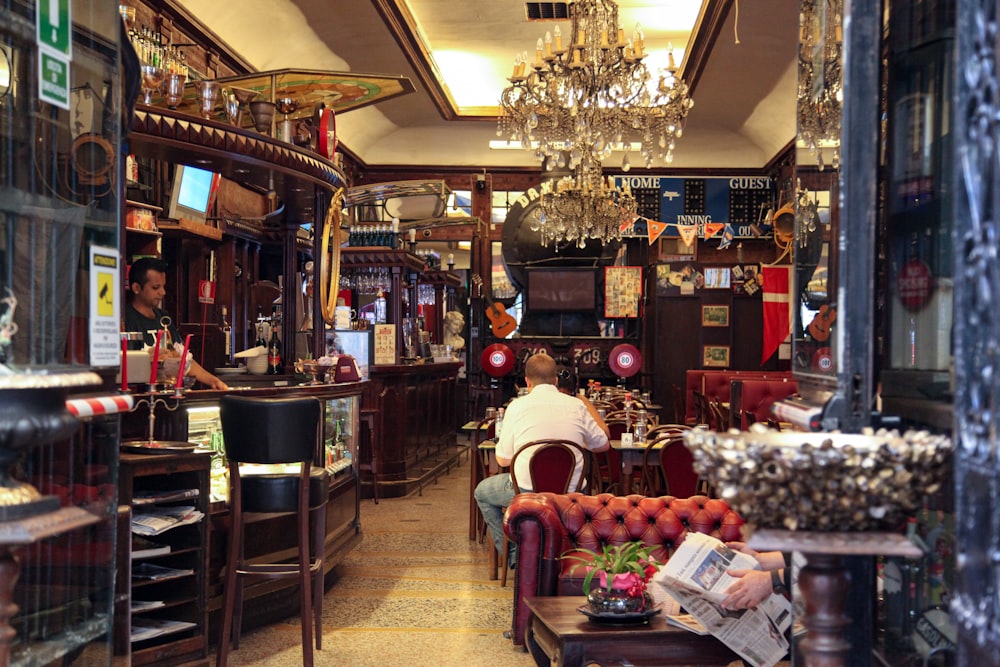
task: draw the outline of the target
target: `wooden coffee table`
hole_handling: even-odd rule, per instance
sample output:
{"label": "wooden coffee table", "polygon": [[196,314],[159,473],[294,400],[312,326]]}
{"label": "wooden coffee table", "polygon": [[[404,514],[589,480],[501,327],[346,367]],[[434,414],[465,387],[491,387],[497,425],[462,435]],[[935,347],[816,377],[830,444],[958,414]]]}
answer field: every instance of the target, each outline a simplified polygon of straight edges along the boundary
{"label": "wooden coffee table", "polygon": [[625,663],[639,667],[670,666],[687,666],[724,667],[740,657],[712,636],[700,636],[686,630],[667,625],[662,614],[654,615],[647,624],[633,625],[611,625],[592,621],[577,609],[587,601],[584,597],[556,596],[525,598],[531,613],[528,623],[527,642],[530,650],[539,658],[537,651],[545,654],[557,667],[582,667],[594,662],[604,665]]}

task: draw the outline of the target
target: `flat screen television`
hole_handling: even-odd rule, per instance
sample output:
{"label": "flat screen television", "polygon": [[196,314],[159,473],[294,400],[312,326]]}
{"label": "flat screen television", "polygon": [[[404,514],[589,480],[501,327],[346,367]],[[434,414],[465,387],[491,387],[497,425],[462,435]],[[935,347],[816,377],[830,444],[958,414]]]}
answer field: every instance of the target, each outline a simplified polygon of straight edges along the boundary
{"label": "flat screen television", "polygon": [[592,311],[597,308],[596,268],[531,269],[527,271],[526,307],[530,311],[567,312]]}
{"label": "flat screen television", "polygon": [[219,179],[218,174],[199,168],[183,165],[177,165],[175,172],[174,179],[168,211],[168,217],[174,219],[186,219],[204,223],[214,200],[217,191]]}

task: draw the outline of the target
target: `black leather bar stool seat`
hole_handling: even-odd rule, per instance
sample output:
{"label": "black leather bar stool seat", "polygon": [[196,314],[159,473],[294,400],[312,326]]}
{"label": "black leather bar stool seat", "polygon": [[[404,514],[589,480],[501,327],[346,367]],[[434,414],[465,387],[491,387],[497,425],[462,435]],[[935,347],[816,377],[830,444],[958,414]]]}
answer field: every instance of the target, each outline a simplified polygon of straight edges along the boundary
{"label": "black leather bar stool seat", "polygon": [[[243,472],[241,476],[243,487],[243,512],[262,513],[273,513],[293,511],[288,509],[296,507],[299,484],[298,475]],[[329,475],[323,468],[312,468],[310,473],[309,496],[309,508],[316,508],[329,498]]]}
{"label": "black leather bar stool seat", "polygon": [[[231,524],[225,574],[223,620],[216,661],[217,667],[226,666],[231,643],[238,649],[242,615],[244,579],[248,577],[269,578],[298,578],[300,593],[300,620],[303,649],[303,666],[313,666],[313,626],[316,649],[321,649],[321,621],[323,590],[323,564],[329,479],[322,468],[311,468],[319,452],[318,426],[321,415],[320,401],[312,397],[278,398],[256,398],[227,395],[220,399],[220,413],[229,472]],[[257,558],[246,560],[244,551],[246,514],[261,513],[294,513],[296,517],[297,559],[293,562],[263,563]],[[240,464],[288,464],[299,463],[299,472],[285,474],[241,472]]]}

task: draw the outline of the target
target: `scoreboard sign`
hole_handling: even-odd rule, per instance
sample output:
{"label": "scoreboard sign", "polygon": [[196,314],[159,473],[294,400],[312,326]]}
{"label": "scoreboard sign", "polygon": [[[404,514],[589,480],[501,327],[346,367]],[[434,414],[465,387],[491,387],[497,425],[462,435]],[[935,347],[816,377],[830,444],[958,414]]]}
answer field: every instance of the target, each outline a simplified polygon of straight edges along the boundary
{"label": "scoreboard sign", "polygon": [[[721,225],[730,225],[734,238],[757,238],[763,235],[769,235],[770,229],[759,229],[757,233],[750,227],[761,220],[763,211],[774,207],[775,195],[771,178],[759,176],[745,176],[693,178],[637,175],[614,176],[616,186],[628,186],[637,200],[639,215],[646,219],[668,224],[663,236],[680,236],[679,226],[696,225],[698,239],[712,236]],[[647,232],[645,222],[639,221],[633,230],[633,235],[645,236]]]}

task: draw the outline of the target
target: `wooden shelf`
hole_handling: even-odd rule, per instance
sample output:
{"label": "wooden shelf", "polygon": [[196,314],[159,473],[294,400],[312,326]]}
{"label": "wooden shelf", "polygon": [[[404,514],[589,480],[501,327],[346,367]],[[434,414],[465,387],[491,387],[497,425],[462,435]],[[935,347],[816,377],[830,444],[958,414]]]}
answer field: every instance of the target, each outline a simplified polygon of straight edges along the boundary
{"label": "wooden shelf", "polygon": [[[131,663],[137,665],[206,664],[208,653],[206,595],[210,517],[209,512],[209,488],[210,454],[184,453],[164,455],[132,454],[121,453],[120,457],[119,494],[122,503],[131,503],[137,490],[159,492],[165,497],[156,504],[169,505],[192,505],[205,514],[199,522],[175,527],[148,539],[176,547],[169,553],[136,562],[154,561],[158,565],[194,570],[189,574],[154,580],[130,580],[129,602],[132,589],[144,591],[144,595],[163,595],[164,605],[153,608],[131,610],[127,618],[116,618],[115,631],[119,636],[118,644],[130,642],[132,616],[167,618],[195,623],[195,627],[131,642]],[[193,488],[198,488],[198,496],[178,498],[171,496],[170,491],[176,490],[179,494]],[[130,545],[132,533],[129,526],[129,533],[119,536],[120,541]],[[132,512],[154,506],[146,503]]]}
{"label": "wooden shelf", "polygon": [[222,230],[208,225],[185,219],[174,221],[162,219],[158,222],[158,228],[161,233],[166,233],[170,232],[174,233],[181,232],[217,241],[221,241],[223,234]]}

